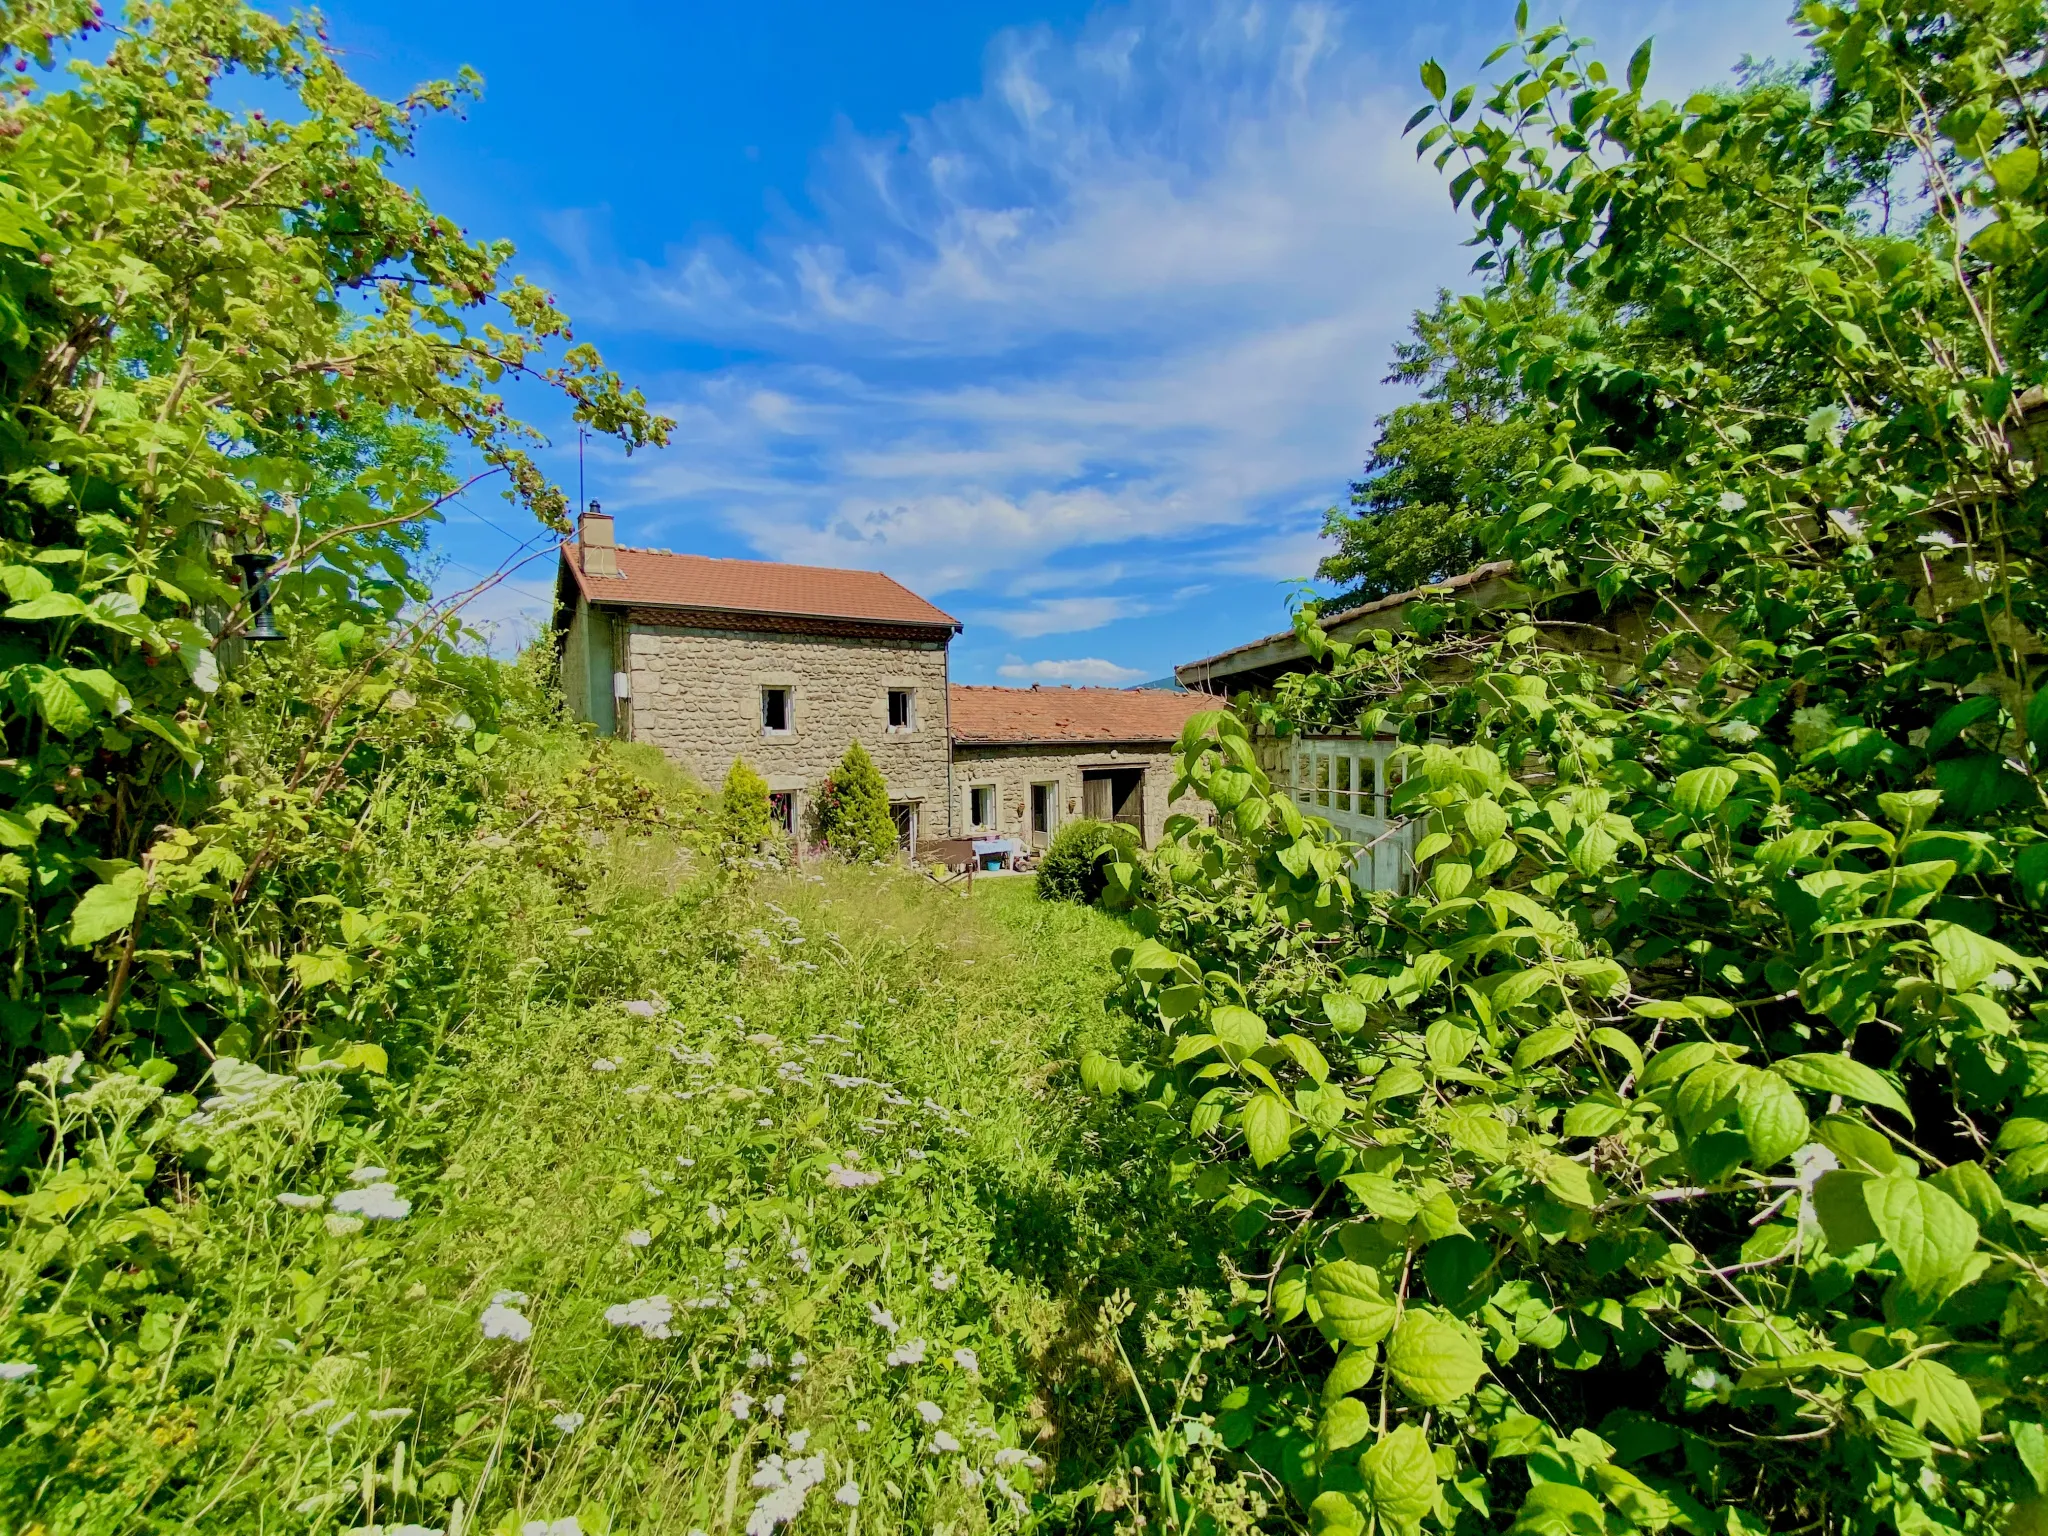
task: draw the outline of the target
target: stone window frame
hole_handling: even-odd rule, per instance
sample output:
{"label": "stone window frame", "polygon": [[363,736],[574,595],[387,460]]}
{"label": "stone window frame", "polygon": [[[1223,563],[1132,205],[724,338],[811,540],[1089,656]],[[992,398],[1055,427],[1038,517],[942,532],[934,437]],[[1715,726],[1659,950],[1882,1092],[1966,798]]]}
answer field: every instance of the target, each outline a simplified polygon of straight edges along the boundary
{"label": "stone window frame", "polygon": [[[755,724],[762,738],[777,741],[793,739],[797,736],[798,692],[797,678],[784,674],[757,674],[755,679],[757,694]],[[784,727],[780,729],[771,728],[767,723],[767,697],[772,691],[784,694]]]}
{"label": "stone window frame", "polygon": [[[979,783],[970,783],[967,787],[966,818],[970,832],[995,833],[1000,827],[1001,803],[997,784],[993,781]],[[988,797],[989,819],[985,822],[976,820],[976,796],[985,792]]]}
{"label": "stone window frame", "polygon": [[[890,722],[885,725],[886,734],[896,736],[915,734],[919,728],[917,701],[918,690],[914,685],[890,683],[885,688],[885,717]],[[895,697],[900,694],[906,699],[906,723],[900,726],[893,723],[893,708]]]}

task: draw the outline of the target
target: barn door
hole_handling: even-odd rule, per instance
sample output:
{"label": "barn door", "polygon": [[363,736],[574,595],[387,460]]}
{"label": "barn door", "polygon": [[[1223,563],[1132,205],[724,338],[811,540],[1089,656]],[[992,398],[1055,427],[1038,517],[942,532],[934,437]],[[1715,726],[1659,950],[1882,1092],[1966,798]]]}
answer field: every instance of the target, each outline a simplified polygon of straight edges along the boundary
{"label": "barn door", "polygon": [[1112,783],[1107,771],[1083,773],[1083,815],[1090,819],[1107,822],[1113,818]]}

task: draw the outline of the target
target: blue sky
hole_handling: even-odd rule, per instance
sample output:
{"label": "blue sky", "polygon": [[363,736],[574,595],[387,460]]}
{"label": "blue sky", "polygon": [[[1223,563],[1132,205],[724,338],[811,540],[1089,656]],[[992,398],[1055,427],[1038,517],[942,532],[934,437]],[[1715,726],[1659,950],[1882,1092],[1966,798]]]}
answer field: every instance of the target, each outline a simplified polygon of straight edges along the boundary
{"label": "blue sky", "polygon": [[[1410,313],[1440,286],[1466,287],[1470,253],[1438,178],[1400,142],[1422,58],[1436,54],[1459,80],[1512,28],[1510,0],[1292,5],[1226,0],[1139,0],[1136,4],[762,0],[747,5],[346,0],[327,8],[331,34],[364,81],[389,93],[469,63],[487,77],[482,104],[425,132],[415,172],[422,190],[475,234],[503,235],[610,360],[679,423],[670,448],[631,459],[593,446],[586,480],[631,545],[884,569],[964,620],[953,675],[966,682],[1128,683],[1284,625],[1288,592],[1316,565],[1320,518],[1362,463],[1376,417],[1402,397],[1379,380]],[[1604,0],[1562,8],[1618,62],[1647,34],[1658,37],[1653,89],[1672,95],[1721,77],[1744,52],[1793,56],[1784,0],[1682,5]],[[497,565],[521,530],[509,508],[480,493],[436,537],[450,589]],[[552,572],[536,564],[478,604],[506,645],[544,618]],[[556,442],[546,462],[575,494],[575,432],[546,400],[518,401]]]}

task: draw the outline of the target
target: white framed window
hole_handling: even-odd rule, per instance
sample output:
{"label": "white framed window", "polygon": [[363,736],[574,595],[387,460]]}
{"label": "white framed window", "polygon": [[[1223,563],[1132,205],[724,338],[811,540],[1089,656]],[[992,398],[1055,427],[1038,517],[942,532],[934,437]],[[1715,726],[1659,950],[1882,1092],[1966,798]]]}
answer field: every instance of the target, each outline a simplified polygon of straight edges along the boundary
{"label": "white framed window", "polygon": [[761,720],[763,735],[786,735],[793,733],[793,690],[785,686],[768,686],[761,689]]}
{"label": "white framed window", "polygon": [[892,733],[910,733],[916,729],[915,691],[907,688],[892,688],[887,691],[888,715],[888,730]]}
{"label": "white framed window", "polygon": [[969,821],[971,829],[977,831],[993,831],[996,825],[997,813],[996,785],[991,784],[970,786],[969,791]]}

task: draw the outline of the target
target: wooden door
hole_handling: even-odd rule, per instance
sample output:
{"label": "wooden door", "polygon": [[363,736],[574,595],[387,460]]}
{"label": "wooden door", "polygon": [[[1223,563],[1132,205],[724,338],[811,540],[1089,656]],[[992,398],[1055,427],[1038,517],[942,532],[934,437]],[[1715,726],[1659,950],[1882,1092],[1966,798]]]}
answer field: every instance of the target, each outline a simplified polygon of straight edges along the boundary
{"label": "wooden door", "polygon": [[1113,819],[1112,781],[1107,772],[1083,774],[1083,815],[1090,819],[1105,821]]}

